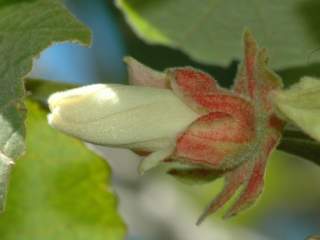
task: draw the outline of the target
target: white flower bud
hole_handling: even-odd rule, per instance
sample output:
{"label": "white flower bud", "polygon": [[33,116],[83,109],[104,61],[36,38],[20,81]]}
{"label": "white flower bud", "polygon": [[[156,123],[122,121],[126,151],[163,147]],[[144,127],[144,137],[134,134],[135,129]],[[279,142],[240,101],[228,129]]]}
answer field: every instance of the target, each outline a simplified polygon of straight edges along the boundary
{"label": "white flower bud", "polygon": [[96,84],[56,93],[51,95],[48,101],[51,113],[47,116],[50,125],[68,134],[76,137],[88,142],[109,146],[116,146],[153,152],[158,151],[166,152],[175,145],[175,141],[178,134],[183,131],[199,116],[180,100],[171,90],[137,86],[130,86],[114,84]]}

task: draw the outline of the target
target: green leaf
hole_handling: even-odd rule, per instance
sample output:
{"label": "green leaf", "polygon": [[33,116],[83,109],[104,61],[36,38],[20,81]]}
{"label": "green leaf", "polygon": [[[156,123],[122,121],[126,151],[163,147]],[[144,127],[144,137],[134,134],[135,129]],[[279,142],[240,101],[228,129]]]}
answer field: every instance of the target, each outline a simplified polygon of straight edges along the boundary
{"label": "green leaf", "polygon": [[87,149],[80,141],[69,137],[49,127],[46,120],[46,115],[42,108],[34,103],[28,103],[27,136],[26,140],[27,150],[25,156],[18,160],[12,172],[6,210],[0,217],[0,232],[1,240],[56,240],[60,239],[71,240],[113,240],[124,239],[125,233],[125,226],[116,211],[117,204],[110,182],[110,170],[107,163]]}
{"label": "green leaf", "polygon": [[[290,0],[279,1],[275,0],[204,0],[200,1],[188,0],[153,1],[145,0],[116,0],[116,4],[124,13],[128,22],[142,39],[150,43],[161,44],[180,49],[196,60],[204,63],[217,64],[226,66],[234,58],[240,59],[242,55],[240,40],[244,28],[248,27],[252,30],[260,44],[270,50],[271,64],[272,68],[280,68],[298,66],[307,64],[308,54],[320,47],[319,37],[320,33],[319,24],[320,18],[319,11],[320,1]],[[320,54],[313,54],[309,62],[319,62]]]}
{"label": "green leaf", "polygon": [[63,91],[73,88],[79,87],[78,85],[74,84],[61,82],[45,80],[41,79],[32,79],[28,78],[25,82],[25,86],[27,91],[30,95],[29,97],[33,100],[45,106],[47,105],[47,100],[50,95],[56,92]]}
{"label": "green leaf", "polygon": [[11,163],[24,152],[24,134],[25,136],[24,123],[25,115],[24,106],[22,101],[25,96],[25,92],[23,82],[23,78],[31,71],[33,59],[38,56],[41,51],[54,43],[61,42],[69,40],[88,45],[90,42],[90,33],[89,29],[79,22],[61,5],[60,1],[54,0],[22,0],[18,1],[6,0],[0,2],[0,75],[0,209],[3,210],[7,182],[7,178]]}
{"label": "green leaf", "polygon": [[281,77],[285,86],[288,87],[295,83],[299,82],[301,76],[311,76],[315,77],[320,78],[320,63],[314,63],[316,64],[311,64],[299,67],[284,69],[280,71],[278,71],[278,73]]}

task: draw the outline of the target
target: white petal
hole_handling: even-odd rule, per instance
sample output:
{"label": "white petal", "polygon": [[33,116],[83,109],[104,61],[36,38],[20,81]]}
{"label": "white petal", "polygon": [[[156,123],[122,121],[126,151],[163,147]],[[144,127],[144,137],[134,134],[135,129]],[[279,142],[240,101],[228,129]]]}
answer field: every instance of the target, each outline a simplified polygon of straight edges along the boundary
{"label": "white petal", "polygon": [[287,119],[295,124],[312,137],[320,142],[320,80],[315,78],[308,77],[304,77],[297,83],[287,90],[283,90],[275,92],[273,100],[281,114],[285,116]]}
{"label": "white petal", "polygon": [[51,112],[48,117],[50,125],[69,134],[82,139],[86,141],[103,145],[141,148],[152,151],[168,147],[175,141],[177,134],[181,132],[192,122],[199,116],[187,106],[169,90],[137,86],[131,86],[112,84],[96,84],[53,94],[48,101]]}
{"label": "white petal", "polygon": [[174,148],[172,145],[171,147],[165,148],[154,152],[149,155],[142,160],[139,165],[139,174],[142,175],[147,171],[155,167],[171,155],[174,149]]}

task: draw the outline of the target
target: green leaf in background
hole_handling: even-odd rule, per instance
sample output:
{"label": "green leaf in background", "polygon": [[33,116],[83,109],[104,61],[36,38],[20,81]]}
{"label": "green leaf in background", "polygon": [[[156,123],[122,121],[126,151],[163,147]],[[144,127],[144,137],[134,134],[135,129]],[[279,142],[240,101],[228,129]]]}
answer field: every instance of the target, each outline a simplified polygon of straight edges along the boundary
{"label": "green leaf in background", "polygon": [[312,0],[235,0],[203,0],[199,1],[191,0],[116,0],[116,4],[124,13],[128,22],[141,38],[150,43],[161,44],[180,49],[196,60],[200,62],[227,66],[232,59],[242,57],[241,37],[245,27],[250,28],[262,46],[266,47],[270,52],[271,66],[277,69],[304,65],[320,60],[320,54],[314,54],[308,59],[311,52],[320,47],[320,35],[319,20],[320,2]]}
{"label": "green leaf in background", "polygon": [[79,141],[56,131],[48,126],[45,112],[36,103],[28,103],[27,136],[26,140],[27,148],[26,155],[17,161],[12,171],[6,211],[0,217],[0,232],[1,240],[105,240],[112,240],[125,239],[125,226],[116,211],[117,203],[110,184],[110,171],[106,162],[92,153]]}
{"label": "green leaf in background", "polygon": [[[283,80],[285,86],[288,87],[292,85],[293,84],[298,82],[302,76],[312,76],[320,78],[320,63],[314,63],[316,64],[311,64],[304,66],[294,68],[284,69],[280,71],[278,71],[278,73],[281,77]],[[320,54],[320,50],[319,48],[319,52]]]}
{"label": "green leaf in background", "polygon": [[6,0],[0,1],[0,108],[0,210],[3,210],[8,175],[11,163],[24,152],[24,137],[25,133],[24,126],[25,113],[22,101],[25,95],[23,79],[31,70],[33,59],[39,55],[42,50],[55,43],[69,40],[88,45],[90,42],[90,30],[73,17],[63,5],[58,0],[22,0],[18,1]]}
{"label": "green leaf in background", "polygon": [[56,92],[63,91],[67,90],[68,89],[79,87],[79,85],[68,83],[48,80],[27,78],[25,81],[25,86],[27,91],[30,95],[29,97],[33,100],[45,106],[47,106],[47,100],[50,95]]}

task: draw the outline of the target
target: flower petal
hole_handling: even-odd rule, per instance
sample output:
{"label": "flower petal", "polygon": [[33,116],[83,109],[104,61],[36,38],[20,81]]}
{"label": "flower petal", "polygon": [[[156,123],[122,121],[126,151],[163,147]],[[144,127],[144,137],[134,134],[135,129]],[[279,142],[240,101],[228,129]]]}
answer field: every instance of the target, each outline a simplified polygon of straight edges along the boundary
{"label": "flower petal", "polygon": [[141,161],[139,165],[139,173],[140,175],[144,174],[144,172],[149,170],[157,166],[158,165],[172,154],[174,150],[174,143],[173,145],[167,148],[157,151],[154,152],[150,154]]}
{"label": "flower petal", "polygon": [[297,83],[287,90],[280,90],[274,93],[274,102],[277,106],[281,114],[291,121],[316,140],[320,141],[320,80],[314,78],[308,77],[304,77]]}
{"label": "flower petal", "polygon": [[177,134],[181,132],[192,122],[199,116],[189,108],[169,90],[145,87],[140,87],[111,84],[106,85],[98,84],[79,88],[52,95],[49,99],[51,113],[48,117],[50,125],[69,134],[90,142],[104,145],[117,146],[125,145],[127,147],[141,148],[145,145],[153,149],[140,149],[143,150],[154,151],[171,146],[175,141]]}

